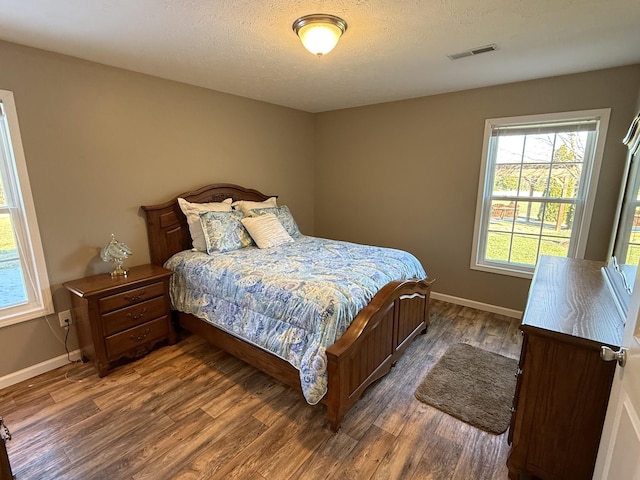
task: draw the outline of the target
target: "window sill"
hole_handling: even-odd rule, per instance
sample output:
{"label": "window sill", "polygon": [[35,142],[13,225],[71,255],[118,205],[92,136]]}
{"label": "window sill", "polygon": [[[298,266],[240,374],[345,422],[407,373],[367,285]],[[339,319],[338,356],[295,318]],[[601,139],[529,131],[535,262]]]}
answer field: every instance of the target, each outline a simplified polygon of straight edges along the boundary
{"label": "window sill", "polygon": [[47,305],[45,306],[34,306],[33,308],[29,309],[24,308],[14,313],[0,313],[0,328],[44,317],[53,313],[54,313],[54,309],[52,305]]}
{"label": "window sill", "polygon": [[504,265],[505,266],[489,265],[473,264],[469,267],[473,270],[476,270],[485,272],[490,273],[510,276],[528,279],[532,279],[533,275],[533,266],[531,270],[520,269],[516,266]]}

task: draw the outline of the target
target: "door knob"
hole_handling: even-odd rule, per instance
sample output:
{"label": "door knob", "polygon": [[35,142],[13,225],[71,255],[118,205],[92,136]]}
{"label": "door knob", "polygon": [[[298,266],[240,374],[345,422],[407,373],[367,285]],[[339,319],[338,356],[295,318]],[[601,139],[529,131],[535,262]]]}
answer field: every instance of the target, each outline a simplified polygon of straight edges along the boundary
{"label": "door knob", "polygon": [[605,361],[617,361],[620,366],[624,367],[626,363],[626,358],[627,356],[625,348],[620,348],[617,352],[606,346],[602,346],[600,352],[601,358]]}

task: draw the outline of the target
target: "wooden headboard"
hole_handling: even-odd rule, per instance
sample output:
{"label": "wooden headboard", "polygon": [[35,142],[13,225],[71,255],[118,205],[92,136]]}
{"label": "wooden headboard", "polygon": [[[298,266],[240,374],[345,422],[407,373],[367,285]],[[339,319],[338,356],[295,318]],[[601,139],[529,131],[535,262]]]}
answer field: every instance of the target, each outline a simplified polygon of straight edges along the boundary
{"label": "wooden headboard", "polygon": [[199,203],[220,202],[228,198],[235,200],[263,201],[271,197],[256,190],[245,188],[237,185],[220,183],[205,186],[197,190],[181,194],[163,204],[140,207],[145,211],[151,263],[162,266],[174,253],[191,248],[192,243],[187,221],[177,202],[177,198],[182,198],[192,203]]}

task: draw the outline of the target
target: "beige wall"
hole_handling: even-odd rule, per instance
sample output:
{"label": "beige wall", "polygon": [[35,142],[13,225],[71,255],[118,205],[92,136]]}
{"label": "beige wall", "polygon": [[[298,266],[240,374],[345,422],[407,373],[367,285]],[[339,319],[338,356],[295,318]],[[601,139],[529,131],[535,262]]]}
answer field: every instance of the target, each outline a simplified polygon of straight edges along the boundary
{"label": "beige wall", "polygon": [[[592,231],[587,252],[589,258],[602,258],[606,251],[625,152],[620,142],[633,115],[640,85],[640,66],[514,84],[314,115],[7,43],[0,42],[0,88],[14,92],[28,168],[57,311],[69,308],[69,295],[60,285],[65,281],[109,269],[96,255],[113,232],[134,250],[130,265],[148,262],[146,234],[139,205],[159,203],[179,193],[213,182],[234,182],[280,196],[280,202],[290,205],[303,233],[403,248],[415,253],[438,281],[436,291],[509,308],[523,309],[528,281],[469,270],[469,263],[484,122],[486,118],[591,108],[613,108]],[[0,377],[64,354],[55,314],[49,328],[43,318],[0,329],[1,354]]]}
{"label": "beige wall", "polygon": [[319,114],[316,118],[317,155],[315,181],[315,235],[407,249],[419,257],[430,276],[436,279],[435,291],[454,296],[517,310],[524,309],[529,280],[471,270],[470,262],[485,119],[491,118],[611,107],[610,124],[586,255],[590,259],[605,260],[626,153],[621,141],[635,113],[635,105],[640,85],[640,65],[587,73],[511,84]]}
{"label": "beige wall", "polygon": [[[126,71],[0,41],[0,89],[13,91],[56,310],[69,308],[69,297],[61,282],[108,270],[108,265],[99,260],[98,251],[114,233],[132,249],[131,265],[149,262],[146,232],[139,205],[162,202],[179,193],[214,182],[236,183],[280,196],[280,201],[289,205],[304,233],[313,233],[313,170],[314,126],[311,114]],[[0,377],[65,353],[62,344],[53,336],[63,337],[54,314],[50,319],[54,331],[49,329],[43,318],[0,329],[1,360]],[[77,348],[73,338],[71,348]]]}

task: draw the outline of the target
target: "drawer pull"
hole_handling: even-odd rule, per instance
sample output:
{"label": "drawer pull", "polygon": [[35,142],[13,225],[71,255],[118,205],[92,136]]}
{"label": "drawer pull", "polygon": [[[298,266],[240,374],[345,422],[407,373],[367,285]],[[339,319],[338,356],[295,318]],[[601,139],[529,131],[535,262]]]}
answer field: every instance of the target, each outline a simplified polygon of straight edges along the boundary
{"label": "drawer pull", "polygon": [[131,334],[129,338],[134,341],[139,342],[145,339],[149,333],[150,331],[149,327],[148,329],[147,327],[142,334],[138,335]]}
{"label": "drawer pull", "polygon": [[146,307],[140,312],[135,314],[129,313],[125,314],[128,319],[137,320],[143,317],[147,312],[147,308]]}
{"label": "drawer pull", "polygon": [[132,302],[136,302],[140,300],[145,294],[146,293],[145,290],[142,290],[138,295],[130,296],[123,296],[127,301]]}

